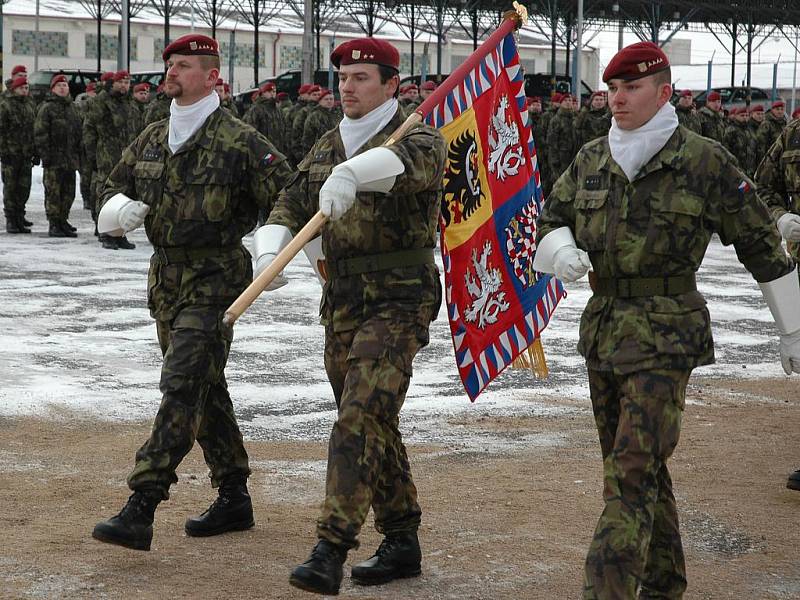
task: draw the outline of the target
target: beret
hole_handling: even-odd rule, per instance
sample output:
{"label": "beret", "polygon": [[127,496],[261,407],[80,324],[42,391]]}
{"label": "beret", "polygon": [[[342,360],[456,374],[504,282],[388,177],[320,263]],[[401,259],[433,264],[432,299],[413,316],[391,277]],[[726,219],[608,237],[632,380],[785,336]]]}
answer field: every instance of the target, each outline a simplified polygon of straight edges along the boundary
{"label": "beret", "polygon": [[28,85],[28,81],[25,75],[20,76],[13,79],[10,85],[10,89],[13,90],[24,85]]}
{"label": "beret", "polygon": [[94,82],[89,82],[86,86],[86,91],[94,91],[96,88],[96,83]]}
{"label": "beret", "polygon": [[750,112],[764,112],[764,108],[763,105],[758,104],[756,105],[752,105],[750,108]]}
{"label": "beret", "polygon": [[377,64],[399,71],[400,56],[398,50],[391,44],[383,40],[371,37],[367,37],[348,41],[341,44],[333,51],[330,57],[331,63],[336,67],[353,64]]}
{"label": "beret", "polygon": [[670,67],[668,58],[658,45],[652,42],[639,42],[628,46],[619,51],[611,60],[604,71],[602,79],[606,83],[612,79],[621,79],[625,81],[631,81],[663,71]]}
{"label": "beret", "polygon": [[308,89],[307,93],[315,93],[321,91],[321,86],[317,85],[310,85]]}
{"label": "beret", "polygon": [[115,72],[113,75],[113,81],[115,82],[119,81],[123,79],[130,79],[130,75],[128,71],[126,70],[122,70]]}
{"label": "beret", "polygon": [[218,78],[215,84],[215,88],[217,86],[224,86],[224,81],[222,78]]}
{"label": "beret", "polygon": [[719,92],[713,91],[711,91],[707,96],[707,101],[716,101],[721,100],[721,96]]}
{"label": "beret", "polygon": [[333,93],[332,90],[326,88],[322,88],[320,92],[319,100],[320,98],[320,100],[324,97]]}
{"label": "beret", "polygon": [[785,102],[781,101],[776,101],[772,103],[771,108],[776,108],[785,107]]}
{"label": "beret", "polygon": [[231,88],[230,89],[230,85],[228,83],[224,83],[223,86],[224,92],[229,93]]}
{"label": "beret", "polygon": [[12,69],[11,73],[12,77],[20,73],[25,74],[27,73],[26,67],[23,65],[17,65],[12,68]]}
{"label": "beret", "polygon": [[262,92],[275,91],[275,84],[271,82],[267,82],[260,86],[259,91]]}
{"label": "beret", "polygon": [[165,62],[172,54],[187,55],[200,55],[219,56],[219,49],[217,41],[212,38],[203,35],[195,34],[187,34],[177,39],[168,45],[164,50],[162,54],[162,58]]}
{"label": "beret", "polygon": [[691,97],[693,96],[693,92],[689,89],[685,89],[680,92],[680,97]]}
{"label": "beret", "polygon": [[437,89],[437,85],[434,81],[430,80],[428,80],[421,84],[420,89],[425,90],[433,91]]}
{"label": "beret", "polygon": [[141,82],[143,83],[136,84],[134,87],[134,92],[145,91],[149,91],[150,87],[150,84],[146,82]]}
{"label": "beret", "polygon": [[556,92],[551,95],[551,102],[559,103],[563,100],[564,96],[564,94]]}
{"label": "beret", "polygon": [[285,100],[289,98],[289,94],[285,92],[278,92],[276,98],[277,100],[281,101]]}
{"label": "beret", "polygon": [[110,81],[114,79],[115,72],[112,72],[108,71],[110,72],[105,72],[101,75],[100,80],[102,82]]}
{"label": "beret", "polygon": [[307,94],[312,86],[311,84],[303,84],[299,87],[298,92],[298,94]]}
{"label": "beret", "polygon": [[794,119],[798,118],[799,115],[800,117],[800,108],[796,108],[792,113],[792,119]]}
{"label": "beret", "polygon": [[736,115],[740,113],[740,108],[736,107],[731,107],[728,111],[728,115],[731,116],[732,116]]}
{"label": "beret", "polygon": [[599,90],[593,92],[590,97],[590,100],[597,96],[600,96],[605,97],[605,92],[601,90]]}
{"label": "beret", "polygon": [[413,83],[412,83],[407,86],[407,91],[413,90],[417,90],[419,89],[417,85]]}
{"label": "beret", "polygon": [[50,84],[50,88],[52,91],[52,89],[56,84],[61,82],[68,83],[68,81],[65,75],[63,74],[57,74],[52,77]]}

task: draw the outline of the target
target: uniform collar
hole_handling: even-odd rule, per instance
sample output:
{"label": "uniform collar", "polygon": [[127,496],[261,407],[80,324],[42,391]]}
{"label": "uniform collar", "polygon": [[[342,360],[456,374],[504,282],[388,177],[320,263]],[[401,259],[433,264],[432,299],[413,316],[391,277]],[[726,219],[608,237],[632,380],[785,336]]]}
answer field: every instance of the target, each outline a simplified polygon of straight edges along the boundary
{"label": "uniform collar", "polygon": [[[640,179],[647,174],[658,170],[663,167],[675,170],[679,169],[684,157],[683,151],[686,138],[680,125],[673,133],[662,149],[653,156],[641,169],[636,180]],[[627,177],[622,169],[613,159],[608,149],[603,154],[598,165],[599,170],[607,171],[620,177],[627,181]]]}
{"label": "uniform collar", "polygon": [[[210,149],[216,136],[224,110],[221,105],[211,114],[205,122],[178,150],[175,154],[181,154],[197,146],[201,148]],[[172,154],[168,144],[169,127],[167,118],[162,138],[161,145],[166,149],[168,154]]]}

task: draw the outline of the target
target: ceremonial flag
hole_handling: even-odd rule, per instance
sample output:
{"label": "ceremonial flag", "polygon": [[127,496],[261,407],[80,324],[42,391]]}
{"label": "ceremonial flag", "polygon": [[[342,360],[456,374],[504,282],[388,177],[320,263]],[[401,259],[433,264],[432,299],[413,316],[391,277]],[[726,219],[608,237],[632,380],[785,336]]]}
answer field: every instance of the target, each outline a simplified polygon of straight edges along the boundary
{"label": "ceremonial flag", "polygon": [[440,223],[447,309],[459,375],[472,402],[482,390],[538,338],[566,290],[553,276],[534,272],[532,265],[535,250],[536,218],[541,208],[542,196],[536,151],[526,108],[524,80],[512,27],[506,23],[417,110],[428,124],[441,130],[449,145]]}

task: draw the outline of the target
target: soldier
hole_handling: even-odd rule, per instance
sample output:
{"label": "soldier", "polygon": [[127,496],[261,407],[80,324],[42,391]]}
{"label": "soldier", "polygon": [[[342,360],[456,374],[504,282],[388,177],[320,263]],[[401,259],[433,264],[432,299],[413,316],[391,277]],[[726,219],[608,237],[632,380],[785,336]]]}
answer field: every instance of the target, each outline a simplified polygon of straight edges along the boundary
{"label": "soldier", "polygon": [[293,150],[294,162],[299,164],[310,148],[305,146],[302,141],[305,128],[305,122],[312,109],[316,107],[321,90],[321,86],[313,85],[308,89],[307,96],[307,102],[296,111],[293,117],[291,139],[294,145]]}
{"label": "soldier", "polygon": [[170,107],[172,99],[164,92],[164,88],[163,83],[157,87],[155,96],[150,102],[144,116],[144,125],[145,127],[157,121],[170,117]]}
{"label": "soldier", "polygon": [[244,122],[251,125],[277,147],[282,153],[286,153],[286,141],[284,137],[286,129],[286,125],[283,115],[276,102],[275,83],[267,82],[261,86],[259,95],[243,118]]}
{"label": "soldier", "polygon": [[563,98],[559,109],[548,125],[547,134],[547,154],[549,171],[554,178],[558,178],[563,171],[567,168],[574,158],[578,149],[575,126],[577,99],[567,93]]}
{"label": "soldier", "polygon": [[89,100],[96,96],[96,82],[92,81],[87,84],[84,92],[77,95],[74,101],[75,103],[75,107],[83,118],[83,111]]}
{"label": "soldier", "polygon": [[143,118],[150,100],[150,84],[146,82],[141,82],[143,83],[136,84],[133,89],[133,98],[136,102],[136,106]]}
{"label": "soldier", "polygon": [[[81,149],[79,173],[80,175],[80,190],[84,209],[89,210],[93,212],[97,202],[93,199],[92,186],[92,173],[90,164],[86,156],[85,146],[81,134]],[[90,104],[97,94],[96,88],[97,86],[96,82],[89,82],[86,86],[86,91],[78,96],[75,101],[74,105],[83,125]]]}
{"label": "soldier", "polygon": [[252,280],[252,262],[241,240],[255,226],[258,207],[270,209],[278,192],[291,175],[282,155],[262,136],[223,109],[214,88],[220,67],[217,41],[205,36],[189,34],[174,41],[162,53],[167,65],[165,90],[180,110],[148,127],[124,153],[103,187],[102,198],[107,201],[99,218],[101,228],[133,229],[142,225],[155,248],[150,264],[148,304],[156,325],[163,358],[160,387],[163,397],[149,440],[136,452],[136,464],[127,481],[133,493],[120,513],[94,527],[93,538],[139,550],[150,550],[154,512],[158,503],[169,498],[169,486],[177,481],[175,470],[197,439],[209,467],[212,485],[219,488],[219,497],[200,517],[187,519],[185,530],[189,536],[210,536],[229,531],[249,529],[255,524],[246,482],[251,470],[224,376],[232,332],[221,324],[223,313]]}
{"label": "soldier", "polygon": [[[88,113],[84,123],[83,135],[87,158],[94,174],[93,181],[95,197],[98,203],[95,209],[94,220],[101,207],[100,190],[111,171],[120,159],[125,148],[133,141],[140,130],[140,118],[128,95],[130,84],[130,76],[127,70],[114,72],[110,91],[98,95],[88,108]],[[112,250],[123,249],[132,249],[136,246],[124,236],[113,236],[101,234],[99,240],[103,248]]]}
{"label": "soldier", "polygon": [[285,119],[287,112],[291,107],[292,103],[288,93],[284,92],[278,92],[276,96],[276,102],[278,107],[281,111],[285,122]]}
{"label": "soldier", "polygon": [[794,322],[781,332],[781,357],[786,370],[800,372],[800,280],[792,262],[786,257],[765,206],[757,199],[752,185],[723,147],[680,126],[670,99],[672,90],[668,58],[655,43],[641,42],[624,48],[609,62],[602,79],[608,84],[613,120],[609,135],[584,146],[567,172],[556,182],[539,219],[534,267],[572,283],[593,267],[590,282],[593,292],[582,316],[578,348],[587,363],[590,393],[604,461],[604,508],[586,559],[583,599],[681,598],[686,588],[686,574],[676,507],[667,461],[677,445],[688,377],[694,368],[714,361],[709,313],[702,295],[696,290],[695,275],[714,232],[725,245],[733,244],[740,259],[758,282],[777,323]]}
{"label": "soldier", "polygon": [[50,86],[51,92],[39,107],[35,122],[35,141],[38,154],[42,160],[46,215],[49,222],[49,237],[77,237],[76,230],[68,221],[69,213],[75,197],[76,170],[80,167],[80,161],[82,149],[82,120],[72,101],[66,76],[61,73],[52,77]]}
{"label": "soldier", "polygon": [[800,106],[793,111],[791,115],[791,119],[792,121],[798,118],[800,118]]}
{"label": "soldier", "polygon": [[778,138],[786,125],[785,104],[783,101],[774,101],[770,110],[766,115],[757,132],[757,137],[759,148],[759,156],[764,157],[770,149],[772,145]]}
{"label": "soldier", "polygon": [[0,104],[0,151],[0,161],[2,165],[3,199],[7,233],[31,233],[29,227],[33,224],[25,219],[25,211],[30,192],[32,165],[39,165],[39,158],[36,152],[33,136],[35,114],[32,100],[29,96],[29,85],[26,77],[20,75],[13,78],[9,85],[9,93]]}
{"label": "soldier", "polygon": [[607,135],[611,125],[611,119],[607,104],[605,93],[601,91],[594,91],[591,96],[589,107],[581,109],[576,118],[575,123],[575,129],[577,137],[577,149],[594,139]]}
{"label": "soldier", "polygon": [[752,139],[749,133],[747,123],[747,112],[746,108],[734,108],[730,109],[729,118],[730,121],[724,135],[723,142],[724,146],[733,154],[742,170],[750,177],[754,176],[755,171],[753,146]]}
{"label": "soldier", "polygon": [[689,89],[685,89],[680,92],[676,108],[676,112],[680,125],[685,127],[698,134],[702,134],[702,128],[700,120],[694,109],[693,102],[693,92]]}
{"label": "soldier", "polygon": [[215,89],[220,98],[221,104],[222,107],[227,110],[235,117],[241,117],[238,108],[233,101],[230,94],[230,86],[222,78],[218,78],[215,87]]}
{"label": "soldier", "polygon": [[324,88],[321,93],[316,107],[310,111],[306,120],[303,137],[303,147],[310,149],[314,144],[318,140],[327,132],[335,128],[338,124],[340,120],[334,106],[335,99],[332,91]]}
{"label": "soldier", "polygon": [[433,80],[427,80],[422,83],[419,89],[419,93],[422,103],[436,90],[438,86]]}
{"label": "soldier", "polygon": [[698,114],[700,121],[702,135],[721,143],[724,134],[723,117],[721,110],[721,95],[714,90],[707,94],[706,103],[700,110]]}
{"label": "soldier", "polygon": [[330,62],[339,68],[339,86],[345,117],[337,128],[325,134],[300,164],[294,181],[283,191],[267,225],[257,232],[257,272],[265,268],[291,237],[319,209],[330,219],[321,232],[330,278],[324,286],[321,317],[326,329],[325,365],[339,412],[329,442],[326,496],[317,525],[318,542],[307,561],[293,570],[289,582],[298,588],[322,594],[338,594],[347,551],[358,546],[358,535],[372,505],[377,530],[385,536],[374,557],[352,568],[352,577],[360,583],[375,584],[420,574],[421,555],[417,534],[422,515],[398,425],[399,415],[410,380],[412,360],[419,349],[427,344],[429,323],[436,317],[441,299],[438,271],[433,261],[440,194],[446,154],[445,142],[437,131],[420,125],[389,147],[380,147],[404,120],[397,101],[399,53],[390,43],[370,37],[344,42],[333,51]]}
{"label": "soldier", "polygon": [[419,95],[419,89],[416,84],[410,83],[406,88],[406,101],[401,103],[406,113],[409,114],[415,110],[420,104]]}
{"label": "soldier", "polygon": [[542,187],[545,197],[547,196],[555,178],[552,176],[551,172],[547,150],[547,139],[550,123],[560,108],[563,94],[556,92],[551,95],[550,105],[544,111],[539,124],[540,136],[538,140],[534,138],[538,142],[536,146]]}

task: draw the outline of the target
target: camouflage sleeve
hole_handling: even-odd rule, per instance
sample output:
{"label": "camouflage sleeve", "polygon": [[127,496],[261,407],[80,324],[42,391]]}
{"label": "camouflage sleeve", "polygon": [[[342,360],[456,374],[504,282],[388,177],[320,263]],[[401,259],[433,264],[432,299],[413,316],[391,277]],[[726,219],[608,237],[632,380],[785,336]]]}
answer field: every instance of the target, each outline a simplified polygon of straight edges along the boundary
{"label": "camouflage sleeve", "polygon": [[10,117],[8,109],[5,102],[0,102],[0,158],[4,158],[10,156],[11,154],[9,147],[9,137],[8,132],[12,131],[10,123]]}
{"label": "camouflage sleeve", "polygon": [[574,235],[576,215],[574,205],[574,200],[577,188],[577,170],[581,152],[579,152],[578,157],[558,179],[555,183],[549,195],[537,220],[537,232],[536,239],[538,244],[544,236],[557,228],[568,226]]}
{"label": "camouflage sleeve", "polygon": [[317,132],[320,128],[319,121],[320,114],[316,111],[311,112],[303,125],[302,139],[299,141],[303,152],[307,153],[315,143],[317,139]]}
{"label": "camouflage sleeve", "polygon": [[767,207],[774,222],[789,210],[789,196],[787,192],[781,161],[784,150],[784,143],[785,135],[781,135],[769,150],[756,171],[755,179],[757,184],[757,196]]}
{"label": "camouflage sleeve", "polygon": [[267,224],[276,224],[285,226],[291,230],[293,235],[296,235],[318,210],[318,198],[310,196],[308,188],[308,172],[313,154],[314,148],[300,163],[292,178],[280,193],[277,201],[267,220]]}
{"label": "camouflage sleeve", "polygon": [[96,171],[96,154],[98,137],[98,133],[96,121],[94,116],[95,110],[88,110],[83,127],[83,138],[84,148],[90,170]]}
{"label": "camouflage sleeve", "polygon": [[712,223],[723,245],[733,244],[739,260],[758,282],[771,281],[789,272],[793,265],[781,246],[781,238],[770,216],[765,204],[758,199],[753,183],[738,166],[732,155],[721,146],[717,146],[717,151],[708,153],[705,173],[714,173],[717,177],[712,177],[706,194],[707,202],[706,221]]}
{"label": "camouflage sleeve", "polygon": [[415,193],[420,191],[436,189],[441,187],[445,167],[447,147],[444,138],[438,130],[425,126],[421,126],[406,135],[389,147],[404,164],[405,172],[397,178],[393,187],[409,193]]}
{"label": "camouflage sleeve", "polygon": [[259,206],[269,212],[273,209],[280,191],[288,182],[292,173],[285,158],[266,137],[253,131],[253,135],[248,137],[248,161],[247,172],[249,193]]}
{"label": "camouflage sleeve", "polygon": [[50,147],[49,139],[50,123],[50,112],[47,108],[47,105],[43,105],[37,113],[34,124],[34,140],[38,156],[40,157],[44,164],[43,166],[48,166],[49,160],[49,155],[48,150]]}
{"label": "camouflage sleeve", "polygon": [[258,129],[256,121],[256,106],[254,103],[245,113],[242,118],[243,122],[248,124],[257,129]]}
{"label": "camouflage sleeve", "polygon": [[142,139],[141,135],[140,137],[125,149],[119,162],[117,163],[104,183],[98,196],[99,208],[101,208],[110,197],[118,193],[121,193],[133,199],[137,199],[134,174],[134,167],[137,161],[138,151],[138,147]]}

